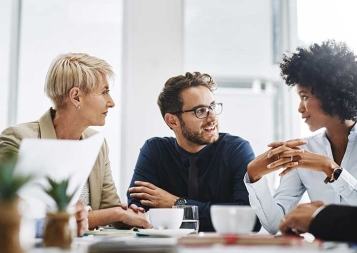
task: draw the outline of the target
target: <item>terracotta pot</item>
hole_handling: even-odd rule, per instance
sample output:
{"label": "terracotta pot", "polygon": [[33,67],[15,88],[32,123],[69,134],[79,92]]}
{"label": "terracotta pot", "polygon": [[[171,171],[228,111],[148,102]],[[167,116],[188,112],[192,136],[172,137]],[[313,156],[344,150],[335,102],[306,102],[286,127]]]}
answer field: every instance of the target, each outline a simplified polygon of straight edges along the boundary
{"label": "terracotta pot", "polygon": [[46,218],[43,235],[43,243],[45,247],[59,247],[63,249],[67,249],[71,248],[71,246],[74,234],[73,233],[73,229],[70,222],[72,215],[66,212],[59,212],[57,213],[47,213]]}
{"label": "terracotta pot", "polygon": [[1,246],[0,252],[10,253],[20,253],[24,252],[21,246],[19,236],[20,231],[21,215],[19,209],[19,201],[17,197],[15,200],[8,202],[0,201],[0,248]]}

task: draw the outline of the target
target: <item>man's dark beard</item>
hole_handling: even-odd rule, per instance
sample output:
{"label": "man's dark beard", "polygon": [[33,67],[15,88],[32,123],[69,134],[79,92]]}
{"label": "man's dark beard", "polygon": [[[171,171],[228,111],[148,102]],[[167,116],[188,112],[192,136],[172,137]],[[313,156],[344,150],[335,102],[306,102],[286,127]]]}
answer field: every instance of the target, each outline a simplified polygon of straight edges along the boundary
{"label": "man's dark beard", "polygon": [[181,126],[182,135],[188,140],[193,143],[195,143],[201,145],[205,145],[210,144],[216,141],[218,140],[216,140],[212,141],[212,142],[204,140],[200,133],[198,132],[193,132],[186,128],[185,129],[186,124],[185,123],[180,116],[179,118]]}

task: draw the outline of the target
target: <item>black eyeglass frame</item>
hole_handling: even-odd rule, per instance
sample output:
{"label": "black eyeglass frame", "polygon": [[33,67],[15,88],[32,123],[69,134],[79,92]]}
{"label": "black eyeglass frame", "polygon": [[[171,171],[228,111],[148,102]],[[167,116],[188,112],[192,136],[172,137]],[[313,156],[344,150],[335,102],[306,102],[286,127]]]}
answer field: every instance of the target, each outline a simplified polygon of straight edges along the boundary
{"label": "black eyeglass frame", "polygon": [[[185,110],[173,112],[170,113],[173,114],[183,113],[190,112],[194,112],[195,116],[199,119],[203,119],[208,117],[211,109],[213,113],[214,111],[215,115],[217,115],[221,114],[223,110],[223,103],[215,103],[208,106],[198,106],[194,108],[189,110]],[[197,116],[197,110],[202,108],[206,108],[207,116],[201,118]],[[221,111],[219,113],[215,113],[214,110],[215,112],[216,105],[222,106],[221,107]]]}

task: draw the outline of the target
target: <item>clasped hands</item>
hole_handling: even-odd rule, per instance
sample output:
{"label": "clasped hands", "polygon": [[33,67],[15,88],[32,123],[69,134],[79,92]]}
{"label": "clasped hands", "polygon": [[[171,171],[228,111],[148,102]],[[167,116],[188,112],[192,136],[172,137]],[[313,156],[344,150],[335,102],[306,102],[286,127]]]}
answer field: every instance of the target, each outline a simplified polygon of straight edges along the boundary
{"label": "clasped hands", "polygon": [[247,170],[251,183],[258,181],[261,177],[272,172],[282,168],[286,169],[280,173],[281,176],[289,172],[299,164],[298,162],[301,158],[301,154],[303,154],[305,150],[298,147],[307,143],[307,141],[302,139],[296,139],[285,142],[275,142],[267,145],[270,149],[258,156],[252,161],[248,164]]}
{"label": "clasped hands", "polygon": [[307,141],[303,139],[295,139],[284,142],[275,142],[268,145],[270,149],[258,156],[252,161],[249,164],[247,168],[248,175],[251,183],[255,182],[265,175],[282,168],[285,169],[278,175],[282,176],[299,167],[312,170],[324,172],[327,176],[331,175],[333,169],[339,166],[329,157],[324,156],[302,149],[300,146],[307,144]]}

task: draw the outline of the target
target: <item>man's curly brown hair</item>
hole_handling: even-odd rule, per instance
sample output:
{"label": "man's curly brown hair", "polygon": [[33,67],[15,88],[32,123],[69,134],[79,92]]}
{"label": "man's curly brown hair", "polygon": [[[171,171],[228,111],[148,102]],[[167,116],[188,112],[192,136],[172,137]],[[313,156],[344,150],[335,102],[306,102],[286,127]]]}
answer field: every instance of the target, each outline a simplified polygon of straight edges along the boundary
{"label": "man's curly brown hair", "polygon": [[313,44],[307,48],[302,47],[298,47],[296,52],[290,56],[283,54],[283,61],[280,63],[281,75],[288,86],[292,87],[297,84],[303,87],[311,89],[311,93],[322,102],[321,108],[328,116],[338,116],[343,123],[346,120],[356,120],[357,116],[357,69],[356,56],[352,50],[348,48],[346,44],[342,42],[338,43],[332,39],[318,44]]}
{"label": "man's curly brown hair", "polygon": [[211,76],[207,74],[202,74],[199,72],[186,72],[186,74],[177,76],[171,78],[166,82],[164,87],[158,98],[157,102],[161,112],[163,119],[166,113],[170,113],[182,110],[183,102],[181,96],[181,92],[186,89],[191,87],[202,86],[207,87],[210,91],[214,91],[216,88],[216,84]]}

